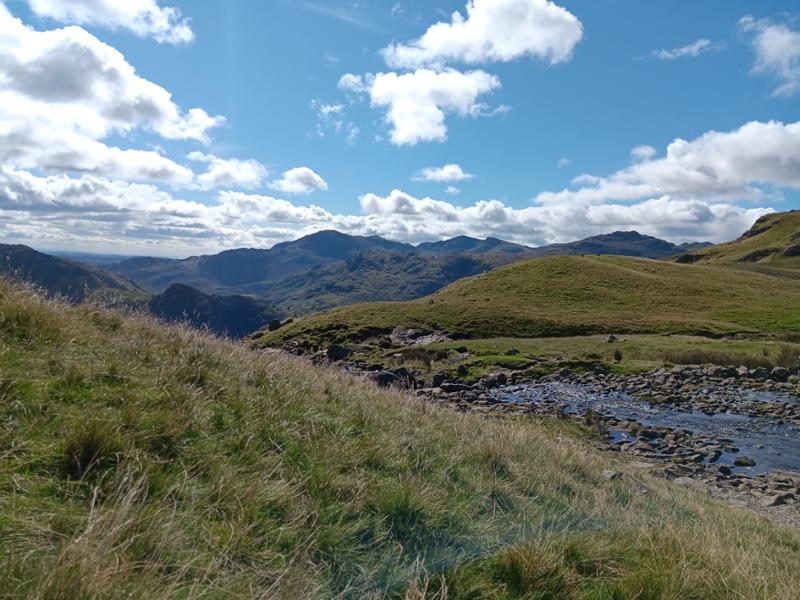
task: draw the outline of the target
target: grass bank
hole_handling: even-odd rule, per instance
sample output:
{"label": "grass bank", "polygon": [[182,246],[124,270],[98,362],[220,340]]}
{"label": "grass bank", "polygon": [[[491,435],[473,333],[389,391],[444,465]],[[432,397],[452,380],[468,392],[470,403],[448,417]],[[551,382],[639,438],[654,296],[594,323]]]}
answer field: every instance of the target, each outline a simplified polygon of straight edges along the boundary
{"label": "grass bank", "polygon": [[[445,412],[343,375],[279,355],[254,351],[180,327],[163,327],[143,318],[48,302],[23,289],[0,282],[0,597],[8,598],[370,598],[792,598],[800,584],[800,536],[598,454],[582,433],[553,421],[479,418]],[[602,472],[611,467],[631,474],[611,481]]]}
{"label": "grass bank", "polygon": [[341,308],[302,318],[275,332],[263,332],[255,341],[261,345],[279,345],[293,339],[314,348],[332,342],[343,342],[388,332],[398,325],[444,331],[454,337],[468,339],[507,337],[519,338],[576,336],[601,333],[674,333],[718,336],[724,334],[793,331],[800,329],[800,312],[797,308],[797,299],[800,295],[800,281],[722,267],[683,265],[626,257],[603,256],[599,257],[550,257],[519,263],[459,281],[428,297],[404,303],[370,303]]}

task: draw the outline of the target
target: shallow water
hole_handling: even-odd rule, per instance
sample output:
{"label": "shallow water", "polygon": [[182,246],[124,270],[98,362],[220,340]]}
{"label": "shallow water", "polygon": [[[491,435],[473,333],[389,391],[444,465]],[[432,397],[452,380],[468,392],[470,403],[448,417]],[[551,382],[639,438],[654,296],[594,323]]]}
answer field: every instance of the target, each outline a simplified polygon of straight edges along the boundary
{"label": "shallow water", "polygon": [[[726,413],[710,415],[695,411],[684,411],[670,405],[648,403],[625,393],[599,391],[587,385],[560,383],[539,383],[506,388],[498,393],[503,401],[518,403],[532,403],[561,408],[567,413],[582,414],[588,409],[605,416],[612,416],[620,420],[633,420],[649,427],[666,427],[683,430],[702,440],[730,440],[739,452],[724,451],[717,463],[731,465],[737,455],[752,457],[758,463],[753,468],[736,468],[735,471],[757,474],[778,470],[800,472],[800,429],[773,419]],[[738,402],[787,402],[787,395],[768,392],[740,389],[731,391],[730,401]],[[625,432],[612,432],[615,439],[636,439]],[[719,390],[714,395],[724,396],[727,390]]]}

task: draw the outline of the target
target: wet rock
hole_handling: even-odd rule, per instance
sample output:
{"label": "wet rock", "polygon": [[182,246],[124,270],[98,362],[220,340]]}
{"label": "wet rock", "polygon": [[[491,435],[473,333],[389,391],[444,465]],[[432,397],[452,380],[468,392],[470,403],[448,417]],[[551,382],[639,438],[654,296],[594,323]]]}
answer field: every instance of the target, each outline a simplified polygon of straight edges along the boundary
{"label": "wet rock", "polygon": [[763,367],[759,367],[754,369],[749,372],[748,376],[752,379],[760,381],[764,381],[770,378],[771,373],[767,368]]}
{"label": "wet rock", "polygon": [[737,456],[734,460],[734,465],[738,467],[752,467],[757,465],[756,461],[750,457],[746,456]]}

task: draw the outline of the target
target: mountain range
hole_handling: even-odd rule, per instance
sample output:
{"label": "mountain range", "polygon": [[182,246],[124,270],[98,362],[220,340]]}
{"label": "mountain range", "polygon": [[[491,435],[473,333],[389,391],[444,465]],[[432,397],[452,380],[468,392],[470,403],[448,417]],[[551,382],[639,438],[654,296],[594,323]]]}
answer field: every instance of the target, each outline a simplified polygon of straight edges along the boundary
{"label": "mountain range", "polygon": [[124,304],[148,311],[168,321],[182,321],[233,337],[242,337],[288,314],[305,314],[360,302],[412,300],[431,294],[462,278],[480,274],[522,260],[554,255],[612,254],[659,259],[703,248],[704,244],[691,246],[674,244],[634,232],[617,232],[568,243],[532,248],[490,237],[483,240],[465,236],[413,246],[375,236],[354,236],[335,231],[323,231],[265,249],[234,249],[217,254],[179,259],[144,257],[131,258],[108,264],[110,256],[97,258],[74,253],[71,258],[51,256],[24,246],[0,246],[3,273],[21,277],[52,293],[78,303],[87,300]]}

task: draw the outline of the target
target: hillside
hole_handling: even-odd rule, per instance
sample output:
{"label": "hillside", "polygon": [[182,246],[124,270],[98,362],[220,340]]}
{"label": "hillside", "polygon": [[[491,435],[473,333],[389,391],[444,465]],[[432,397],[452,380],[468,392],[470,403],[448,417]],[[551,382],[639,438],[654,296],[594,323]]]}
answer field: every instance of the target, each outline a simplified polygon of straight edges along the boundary
{"label": "hillside", "polygon": [[766,215],[758,220],[751,229],[738,239],[729,243],[718,245],[679,256],[675,261],[680,263],[721,264],[764,271],[779,274],[783,271],[800,271],[800,210]]}
{"label": "hillside", "polygon": [[400,252],[412,251],[413,247],[375,237],[351,236],[333,231],[324,231],[307,236],[295,241],[278,244],[270,249],[236,249],[213,255],[193,257],[181,260],[150,258],[137,258],[110,265],[107,269],[130,278],[150,291],[160,292],[174,283],[184,283],[207,293],[236,293],[260,295],[268,293],[276,283],[285,278],[323,264],[344,260],[351,255],[359,252],[382,251]]}
{"label": "hillside", "polygon": [[529,258],[554,255],[613,254],[659,258],[677,254],[689,248],[633,232],[620,232],[592,237],[572,243],[531,248],[490,237],[484,240],[464,236],[415,246],[390,241],[376,236],[366,237],[353,236],[333,231],[324,231],[266,249],[241,249],[180,260],[159,258],[134,258],[107,266],[109,270],[129,278],[155,294],[176,283],[186,284],[208,294],[243,294],[256,297],[289,313],[306,313],[360,302],[413,299],[433,292],[462,277]]}
{"label": "hillside", "polygon": [[223,296],[209,295],[183,284],[173,284],[161,294],[153,296],[148,303],[148,309],[153,315],[170,322],[184,322],[200,328],[207,328],[214,333],[235,338],[241,338],[256,331],[276,319],[280,319],[281,315],[268,305],[246,296]]}
{"label": "hillside", "polygon": [[411,300],[432,293],[461,278],[485,272],[509,262],[507,255],[494,253],[484,254],[448,254],[425,256],[415,253],[367,252],[352,255],[346,260],[318,266],[282,280],[263,295],[265,300],[289,312],[308,313],[361,302]]}
{"label": "hillside", "polygon": [[[800,585],[800,536],[697,492],[651,476],[617,457],[599,454],[581,427],[543,419],[488,419],[449,412],[291,357],[254,351],[184,328],[159,326],[143,318],[47,302],[25,290],[0,281],[0,336],[6,350],[0,356],[3,401],[0,407],[0,589],[4,598],[328,598],[600,598],[790,598]],[[607,478],[607,468],[625,475]]]}
{"label": "hillside", "polygon": [[609,256],[605,257],[551,257],[518,263],[481,275],[459,281],[428,297],[405,303],[374,303],[342,308],[297,320],[290,326],[273,333],[265,333],[259,343],[280,344],[289,339],[306,340],[313,344],[324,341],[360,338],[390,331],[397,325],[444,331],[453,336],[467,338],[565,336],[602,332],[643,333],[669,332],[719,334],[752,331],[784,331],[800,329],[800,313],[797,309],[797,299],[800,295],[800,282],[754,273],[714,267],[675,264],[642,259]]}
{"label": "hillside", "polygon": [[0,244],[0,274],[24,280],[42,288],[51,294],[62,296],[74,302],[81,302],[86,300],[121,301],[130,301],[143,298],[146,294],[144,290],[126,278],[91,266],[44,254],[24,245],[10,245]]}
{"label": "hillside", "polygon": [[677,245],[673,243],[650,236],[643,235],[635,231],[618,231],[613,233],[594,236],[577,241],[563,244],[554,244],[534,249],[529,255],[534,256],[580,255],[584,254],[605,255],[615,255],[659,259],[668,257],[681,252],[686,252],[707,247],[709,243],[687,244]]}

